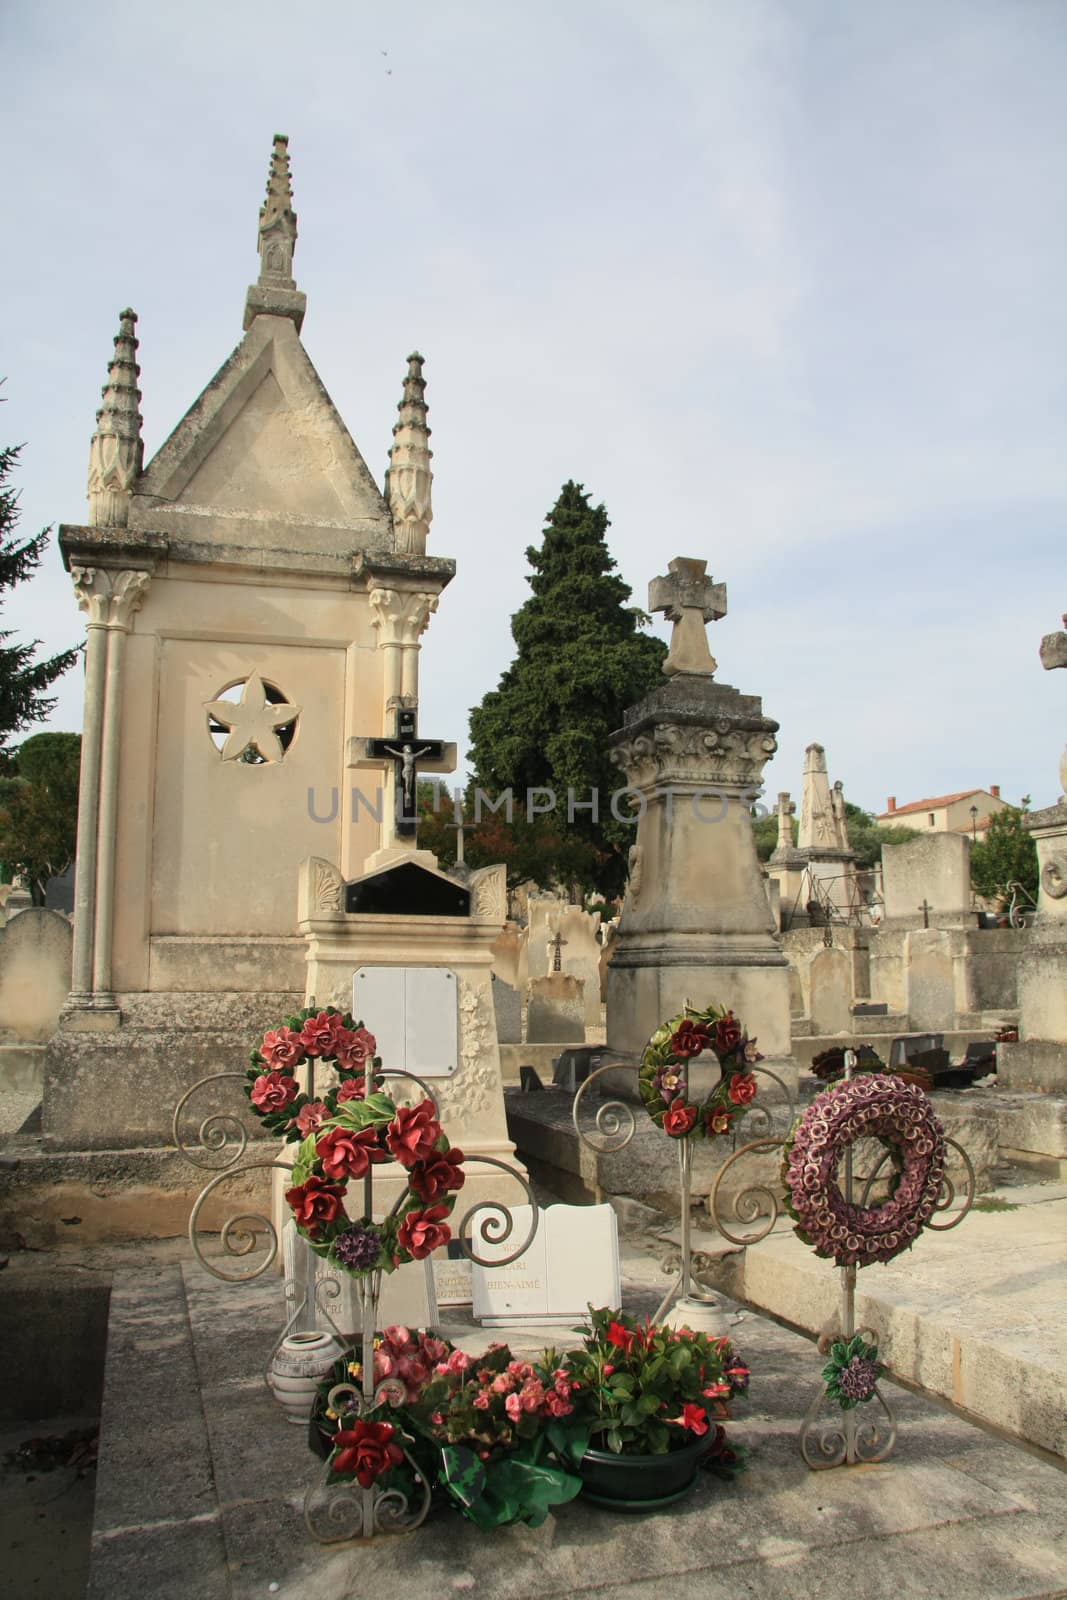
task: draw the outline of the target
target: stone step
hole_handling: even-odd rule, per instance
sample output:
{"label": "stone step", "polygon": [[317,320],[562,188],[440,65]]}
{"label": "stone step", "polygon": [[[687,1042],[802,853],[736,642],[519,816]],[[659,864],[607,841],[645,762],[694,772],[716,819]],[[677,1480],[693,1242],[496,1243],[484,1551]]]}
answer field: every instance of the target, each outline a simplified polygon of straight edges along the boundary
{"label": "stone step", "polygon": [[[925,1230],[909,1252],[858,1273],[855,1323],[873,1330],[892,1375],[947,1400],[978,1419],[1067,1460],[1067,1198],[1021,1204],[1017,1210],[973,1211],[951,1231]],[[769,1237],[715,1263],[711,1280],[725,1292],[812,1334],[839,1324],[840,1275],[830,1262],[820,1259],[796,1238],[786,1218]]]}

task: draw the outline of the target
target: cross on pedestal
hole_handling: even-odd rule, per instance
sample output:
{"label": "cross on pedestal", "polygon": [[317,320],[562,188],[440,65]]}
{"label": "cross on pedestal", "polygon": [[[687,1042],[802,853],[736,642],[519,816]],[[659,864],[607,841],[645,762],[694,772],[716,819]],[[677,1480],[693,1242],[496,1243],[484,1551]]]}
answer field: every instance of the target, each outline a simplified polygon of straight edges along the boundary
{"label": "cross on pedestal", "polygon": [[717,665],[709,650],[705,628],[706,623],[722,619],[727,613],[726,585],[706,576],[706,561],[689,558],[676,558],[668,563],[668,575],[654,578],[649,585],[649,610],[662,612],[674,625],[668,655],[662,666],[663,673],[671,676],[683,673],[713,675]]}
{"label": "cross on pedestal", "polygon": [[549,941],[549,948],[552,953],[552,972],[561,972],[561,948],[569,942],[563,939],[561,933],[557,932],[553,940]]}
{"label": "cross on pedestal", "polygon": [[924,900],[917,909],[920,910],[923,916],[923,925],[924,929],[929,929],[929,913],[931,909],[924,895]]}
{"label": "cross on pedestal", "polygon": [[417,731],[417,704],[413,701],[401,701],[394,704],[395,730],[392,736],[358,738],[353,741],[354,753],[349,765],[358,767],[391,766],[394,795],[392,822],[396,837],[414,839],[417,831],[416,795],[419,771],[451,772],[455,766],[455,745],[438,740],[422,738]]}
{"label": "cross on pedestal", "polygon": [[473,832],[476,825],[465,821],[461,811],[457,806],[454,813],[454,821],[446,825],[449,830],[456,832],[456,865],[465,865],[464,841],[466,832]]}

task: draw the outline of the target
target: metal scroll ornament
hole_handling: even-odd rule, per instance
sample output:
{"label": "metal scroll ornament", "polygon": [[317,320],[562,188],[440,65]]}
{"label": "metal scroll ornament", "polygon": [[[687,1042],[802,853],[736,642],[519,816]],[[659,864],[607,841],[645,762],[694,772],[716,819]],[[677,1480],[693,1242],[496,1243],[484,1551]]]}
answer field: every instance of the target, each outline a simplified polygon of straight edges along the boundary
{"label": "metal scroll ornament", "polygon": [[[592,1072],[577,1090],[572,1107],[572,1123],[580,1140],[599,1155],[619,1153],[634,1139],[637,1125],[632,1107],[622,1100],[607,1100],[598,1105],[592,1127],[587,1120],[592,1088],[608,1073],[631,1070],[638,1072],[638,1091],[654,1124],[676,1140],[678,1157],[680,1243],[663,1262],[664,1271],[676,1275],[654,1316],[661,1321],[675,1300],[712,1306],[718,1301],[694,1276],[712,1267],[712,1258],[692,1245],[692,1139],[734,1136],[743,1116],[754,1132],[769,1133],[773,1125],[773,1111],[756,1100],[759,1079],[775,1084],[792,1115],[794,1107],[787,1085],[775,1072],[759,1064],[762,1059],[730,1010],[713,1005],[702,1011],[685,1001],[683,1011],[656,1030],[639,1059],[620,1057]],[[719,1073],[709,1072],[702,1056],[715,1063]],[[697,1104],[690,1098],[697,1091]]]}
{"label": "metal scroll ornament", "polygon": [[[305,1061],[306,1089],[287,1094],[286,1105],[335,1107],[333,1116],[318,1116],[295,1150],[295,1162],[268,1159],[240,1163],[249,1138],[237,1117],[214,1108],[199,1122],[199,1147],[179,1134],[193,1098],[202,1090],[216,1097],[220,1080],[246,1081],[247,1074],[219,1074],[200,1081],[182,1097],[175,1111],[176,1144],[194,1164],[220,1168],[204,1187],[191,1210],[189,1234],[194,1254],[207,1271],[226,1282],[247,1283],[267,1272],[277,1256],[280,1242],[273,1220],[250,1205],[218,1225],[216,1253],[205,1254],[202,1235],[226,1184],[252,1189],[260,1172],[276,1168],[292,1178],[285,1196],[311,1253],[326,1258],[331,1274],[284,1284],[288,1317],[267,1361],[267,1372],[282,1342],[311,1312],[344,1342],[345,1337],[330,1313],[345,1277],[356,1279],[361,1324],[361,1385],[338,1385],[329,1398],[343,1420],[329,1462],[307,1491],[303,1515],[309,1531],[321,1543],[410,1531],[423,1521],[430,1506],[430,1488],[389,1411],[405,1397],[389,1380],[374,1384],[374,1341],[384,1272],[406,1261],[423,1260],[454,1234],[448,1219],[471,1166],[492,1167],[517,1181],[530,1212],[530,1226],[506,1256],[499,1253],[515,1231],[510,1208],[490,1198],[469,1206],[453,1231],[466,1257],[479,1264],[501,1266],[520,1258],[538,1230],[538,1212],[530,1186],[517,1169],[489,1156],[468,1156],[451,1145],[440,1126],[438,1104],[428,1085],[414,1074],[382,1068],[377,1060],[362,1082],[336,1102],[333,1090],[316,1099],[314,1059]],[[386,1216],[375,1218],[374,1174],[398,1166],[407,1180]],[[414,1105],[398,1105],[381,1087],[389,1079],[405,1081],[423,1094]],[[344,1205],[349,1192],[359,1195],[358,1216],[351,1216]],[[340,1084],[355,1083],[354,1069]]]}
{"label": "metal scroll ornament", "polygon": [[[823,1371],[825,1387],[815,1396],[803,1421],[799,1440],[802,1457],[812,1469],[881,1461],[891,1454],[897,1436],[896,1419],[876,1383],[883,1370],[874,1334],[855,1326],[855,1292],[858,1267],[892,1259],[913,1242],[924,1227],[944,1229],[958,1225],[974,1200],[974,1170],[962,1147],[947,1137],[921,1089],[884,1073],[852,1076],[856,1056],[849,1050],[845,1054],[845,1078],[817,1095],[785,1142],[782,1173],[787,1192],[786,1204],[801,1239],[838,1264],[841,1276],[840,1327],[834,1335],[821,1337],[818,1349],[830,1359]],[[944,1175],[947,1149],[955,1150],[966,1173],[961,1206],[949,1221],[938,1220],[956,1198],[956,1186]],[[855,1153],[871,1146],[881,1146],[880,1158],[864,1177],[854,1173]]]}

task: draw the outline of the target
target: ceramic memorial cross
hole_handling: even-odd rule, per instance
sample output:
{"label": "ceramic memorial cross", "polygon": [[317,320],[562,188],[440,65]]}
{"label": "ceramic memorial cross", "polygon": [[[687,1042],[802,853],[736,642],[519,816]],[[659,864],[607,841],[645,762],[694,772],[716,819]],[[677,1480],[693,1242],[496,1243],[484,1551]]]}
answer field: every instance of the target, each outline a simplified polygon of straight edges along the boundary
{"label": "ceramic memorial cross", "polygon": [[705,628],[706,623],[722,619],[727,613],[726,585],[706,577],[706,561],[689,558],[676,558],[668,563],[668,575],[654,578],[649,585],[649,610],[662,612],[674,624],[668,655],[661,668],[668,677],[683,673],[713,676],[717,665],[709,650]]}
{"label": "ceramic memorial cross", "polygon": [[365,737],[354,741],[357,753],[350,765],[358,767],[380,767],[391,764],[393,778],[394,800],[393,815],[385,818],[398,838],[414,839],[417,831],[416,791],[419,771],[451,772],[455,765],[455,746],[440,740],[423,738],[417,731],[417,703],[409,698],[394,702],[395,726],[393,735],[384,737]]}

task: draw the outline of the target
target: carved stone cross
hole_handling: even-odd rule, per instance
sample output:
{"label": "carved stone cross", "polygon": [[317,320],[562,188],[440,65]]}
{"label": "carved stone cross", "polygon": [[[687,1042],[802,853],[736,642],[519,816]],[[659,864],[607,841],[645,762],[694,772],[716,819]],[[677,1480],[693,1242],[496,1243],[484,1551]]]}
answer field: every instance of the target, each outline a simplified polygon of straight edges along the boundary
{"label": "carved stone cross", "polygon": [[706,623],[719,620],[727,614],[726,586],[706,576],[706,561],[689,558],[676,558],[668,563],[668,575],[654,578],[649,585],[649,610],[662,612],[674,625],[668,655],[661,668],[668,677],[684,673],[713,676],[717,665],[709,650],[705,628]]}

